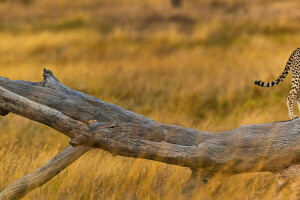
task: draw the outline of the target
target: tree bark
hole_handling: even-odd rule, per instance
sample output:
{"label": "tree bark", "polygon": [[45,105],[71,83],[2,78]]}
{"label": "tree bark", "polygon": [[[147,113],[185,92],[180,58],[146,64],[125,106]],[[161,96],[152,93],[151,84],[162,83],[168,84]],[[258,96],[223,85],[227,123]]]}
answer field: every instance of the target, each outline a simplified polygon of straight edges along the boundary
{"label": "tree bark", "polygon": [[[85,146],[91,148],[99,148],[110,152],[115,155],[147,159],[191,168],[196,176],[191,176],[191,181],[200,176],[197,169],[201,169],[202,182],[207,182],[206,178],[212,174],[219,171],[223,173],[234,174],[249,172],[267,171],[280,174],[293,166],[299,169],[300,159],[300,119],[290,121],[251,125],[245,125],[233,130],[214,134],[178,126],[158,123],[153,120],[124,109],[116,105],[108,103],[86,94],[71,89],[61,84],[49,70],[44,70],[44,81],[35,83],[24,81],[13,81],[0,77],[0,114],[5,115],[11,112],[52,127],[69,137],[71,146]],[[30,190],[46,182],[43,181],[32,184]],[[299,170],[291,170],[293,177],[300,175]],[[73,162],[62,165],[67,166]],[[5,189],[0,195],[4,195]],[[47,177],[42,179],[48,181]]]}
{"label": "tree bark", "polygon": [[50,180],[75,161],[91,148],[83,146],[75,147],[69,146],[46,164],[42,167],[14,182],[4,189],[0,194],[0,199],[10,200],[11,199],[20,199],[30,191],[36,188],[41,186]]}

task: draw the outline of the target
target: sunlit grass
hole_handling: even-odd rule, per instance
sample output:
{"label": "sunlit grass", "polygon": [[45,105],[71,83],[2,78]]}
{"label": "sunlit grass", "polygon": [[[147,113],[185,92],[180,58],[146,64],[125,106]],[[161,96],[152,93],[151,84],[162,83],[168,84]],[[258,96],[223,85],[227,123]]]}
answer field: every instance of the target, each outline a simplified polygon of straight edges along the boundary
{"label": "sunlit grass", "polygon": [[[252,83],[255,79],[271,81],[281,73],[290,54],[300,43],[299,33],[300,29],[298,11],[300,4],[294,1],[234,1],[230,0],[202,1],[186,1],[182,9],[172,9],[167,1],[153,0],[72,1],[65,0],[54,3],[48,0],[38,1],[33,0],[21,1],[0,1],[0,75],[12,79],[35,81],[41,81],[43,67],[50,68],[62,83],[72,88],[95,96],[163,123],[176,124],[212,132],[232,129],[243,124],[263,123],[288,119],[286,100],[291,85],[290,78],[273,89],[257,88]],[[92,150],[85,155],[49,183],[27,195],[26,199],[183,199],[179,191],[191,172],[188,169],[140,159],[114,157],[100,150]],[[68,139],[61,134],[44,126],[11,114],[0,119],[0,190],[12,182],[46,163],[68,144]],[[277,189],[275,176],[269,173],[254,173],[234,176],[229,178],[214,177],[205,188],[199,188],[194,199],[273,199],[277,197],[281,199],[295,199],[300,192],[299,179],[283,188],[279,193]]]}

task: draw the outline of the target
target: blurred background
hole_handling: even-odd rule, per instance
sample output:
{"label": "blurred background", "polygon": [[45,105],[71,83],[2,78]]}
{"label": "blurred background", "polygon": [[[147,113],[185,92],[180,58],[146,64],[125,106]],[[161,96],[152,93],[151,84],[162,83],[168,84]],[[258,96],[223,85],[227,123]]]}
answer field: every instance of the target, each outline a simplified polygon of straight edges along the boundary
{"label": "blurred background", "polygon": [[[272,81],[280,75],[292,51],[300,46],[300,2],[295,0],[106,0],[62,0],[58,1],[42,0],[0,0],[0,75],[12,79],[19,79],[31,81],[42,81],[42,68],[49,68],[62,83],[72,88],[92,95],[163,123],[175,124],[212,132],[228,130],[243,124],[263,123],[288,119],[286,101],[291,85],[291,76],[278,86],[270,89],[256,87],[251,83],[255,80]],[[140,159],[113,157],[108,153],[97,149],[89,152],[55,178],[42,187],[32,192],[23,199],[81,199],[184,199],[180,194],[181,187],[190,175],[189,169]],[[16,179],[41,166],[67,146],[68,140],[65,136],[45,126],[11,114],[0,119],[0,190]],[[299,179],[278,191],[276,177],[270,173],[252,173],[239,175],[224,179],[216,177],[204,188],[199,188],[194,199],[297,199],[296,193],[300,191]]]}

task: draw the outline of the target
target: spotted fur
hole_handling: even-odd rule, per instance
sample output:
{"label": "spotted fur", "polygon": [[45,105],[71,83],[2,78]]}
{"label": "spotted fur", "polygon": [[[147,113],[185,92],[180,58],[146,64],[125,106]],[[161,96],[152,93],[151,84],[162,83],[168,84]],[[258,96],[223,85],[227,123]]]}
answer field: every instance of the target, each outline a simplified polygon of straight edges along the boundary
{"label": "spotted fur", "polygon": [[293,107],[295,96],[297,99],[297,103],[299,111],[300,109],[300,48],[297,48],[291,55],[286,65],[284,70],[280,76],[275,80],[271,82],[255,81],[254,80],[254,84],[263,87],[272,87],[279,84],[281,82],[285,79],[291,69],[292,69],[292,87],[289,94],[287,98],[287,103],[289,114],[289,116],[291,120],[297,118],[299,118],[294,114],[294,110]]}

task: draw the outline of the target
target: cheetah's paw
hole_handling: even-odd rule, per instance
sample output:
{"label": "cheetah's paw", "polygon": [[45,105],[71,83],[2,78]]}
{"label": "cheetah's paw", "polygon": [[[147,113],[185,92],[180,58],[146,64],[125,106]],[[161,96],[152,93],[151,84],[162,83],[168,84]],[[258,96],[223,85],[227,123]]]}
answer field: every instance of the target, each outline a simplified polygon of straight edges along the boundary
{"label": "cheetah's paw", "polygon": [[291,117],[290,115],[290,120],[298,119],[299,117],[296,115],[292,115]]}

